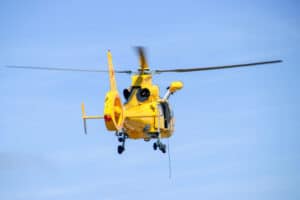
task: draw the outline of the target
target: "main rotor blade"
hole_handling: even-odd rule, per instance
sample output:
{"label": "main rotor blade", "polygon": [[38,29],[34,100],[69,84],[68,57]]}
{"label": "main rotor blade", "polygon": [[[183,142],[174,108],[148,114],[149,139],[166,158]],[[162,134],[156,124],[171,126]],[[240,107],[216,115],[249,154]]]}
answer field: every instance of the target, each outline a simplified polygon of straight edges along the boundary
{"label": "main rotor blade", "polygon": [[147,61],[144,47],[137,46],[139,47],[136,47],[137,52],[139,56],[140,66],[142,71],[150,69],[149,68]]}
{"label": "main rotor blade", "polygon": [[[4,66],[8,68],[21,69],[38,70],[59,71],[63,71],[80,72],[110,72],[107,70],[100,70],[92,69],[74,68],[65,68],[53,67],[49,67],[31,66],[26,66],[10,65]],[[134,73],[130,70],[115,70],[115,73],[124,73],[129,74]]]}
{"label": "main rotor blade", "polygon": [[279,63],[283,61],[281,60],[272,60],[270,61],[255,62],[249,63],[239,64],[231,65],[217,66],[205,67],[187,68],[170,69],[160,70],[155,70],[152,72],[159,74],[159,73],[170,72],[186,72],[203,71],[211,70],[226,69],[230,68],[245,67],[260,65],[269,64]]}

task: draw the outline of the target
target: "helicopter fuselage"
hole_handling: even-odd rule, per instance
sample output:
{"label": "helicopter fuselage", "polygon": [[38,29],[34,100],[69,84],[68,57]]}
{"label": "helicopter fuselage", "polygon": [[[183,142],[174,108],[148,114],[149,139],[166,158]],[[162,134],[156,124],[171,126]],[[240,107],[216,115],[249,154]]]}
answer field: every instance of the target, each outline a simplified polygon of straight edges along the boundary
{"label": "helicopter fuselage", "polygon": [[141,139],[148,140],[159,137],[164,138],[170,137],[174,131],[174,117],[171,110],[170,106],[167,100],[160,97],[159,92],[159,87],[152,84],[152,74],[143,74],[141,75],[132,75],[132,84],[130,88],[124,89],[123,93],[126,100],[123,106],[124,108],[124,116],[123,131],[127,134],[129,138],[136,139]]}

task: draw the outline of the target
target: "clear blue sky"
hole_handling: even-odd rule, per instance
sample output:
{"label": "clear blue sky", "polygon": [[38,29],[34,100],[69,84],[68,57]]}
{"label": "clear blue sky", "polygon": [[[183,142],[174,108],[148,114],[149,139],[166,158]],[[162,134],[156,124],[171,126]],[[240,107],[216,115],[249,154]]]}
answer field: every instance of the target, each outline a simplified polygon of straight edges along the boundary
{"label": "clear blue sky", "polygon": [[[253,68],[180,74],[165,74],[155,77],[154,81],[161,86],[161,92],[165,93],[165,88],[172,80],[182,80],[186,86],[171,98],[176,118],[176,132],[170,140],[173,171],[173,179],[168,179],[168,156],[152,150],[152,142],[128,141],[126,152],[121,156],[116,153],[117,140],[112,133],[107,132],[102,121],[89,121],[88,126],[89,135],[83,135],[80,105],[84,100],[88,114],[102,114],[104,95],[108,89],[108,74],[77,73],[0,69],[1,114],[0,127],[0,200],[105,199],[237,199],[283,199],[294,200],[299,199],[300,170],[300,109],[299,80],[300,25],[299,2],[294,0],[270,1],[154,1],[0,1],[0,65],[24,65],[66,67],[87,67],[97,69],[107,69],[106,50],[111,49],[116,69],[135,69],[139,62],[131,46],[142,45],[148,47],[149,64],[154,68],[208,66],[274,59],[283,59],[284,63]],[[117,77],[119,89],[127,87],[131,81],[129,76],[121,75]]]}

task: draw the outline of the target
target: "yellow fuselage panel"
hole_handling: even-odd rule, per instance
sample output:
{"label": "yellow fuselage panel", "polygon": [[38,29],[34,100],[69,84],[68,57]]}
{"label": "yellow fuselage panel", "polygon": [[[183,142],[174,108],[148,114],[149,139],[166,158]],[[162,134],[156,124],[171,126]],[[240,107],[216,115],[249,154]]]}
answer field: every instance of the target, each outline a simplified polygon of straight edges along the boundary
{"label": "yellow fuselage panel", "polygon": [[[162,137],[170,137],[174,129],[173,124],[173,119],[171,119],[170,126],[167,128],[165,128],[164,121],[164,116],[159,104],[160,99],[159,94],[159,87],[156,85],[152,85],[152,76],[147,74],[143,75],[136,75],[132,76],[131,94],[128,100],[124,105],[125,117],[123,127],[129,138],[136,139],[145,139],[149,138],[153,134],[160,132]],[[142,102],[138,100],[137,95],[140,89],[144,89],[142,88],[147,88],[150,92],[150,96],[146,100]]]}
{"label": "yellow fuselage panel", "polygon": [[163,113],[161,111],[157,102],[156,101],[152,102],[146,103],[135,105],[135,106],[127,104],[124,105],[125,109],[125,118],[123,126],[124,130],[128,134],[129,138],[136,139],[140,139],[144,138],[145,139],[151,137],[151,134],[156,134],[154,133],[160,132],[162,138],[170,137],[174,130],[174,126],[173,119],[171,119],[170,126],[167,128],[165,128],[164,119]]}

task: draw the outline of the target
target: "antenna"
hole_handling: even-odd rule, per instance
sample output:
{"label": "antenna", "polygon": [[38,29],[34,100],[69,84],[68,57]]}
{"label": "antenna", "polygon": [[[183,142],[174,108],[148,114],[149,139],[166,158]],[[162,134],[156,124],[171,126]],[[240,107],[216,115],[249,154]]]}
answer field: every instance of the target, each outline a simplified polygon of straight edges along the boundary
{"label": "antenna", "polygon": [[167,148],[168,154],[168,160],[169,174],[169,178],[170,180],[172,176],[172,172],[171,159],[170,148],[169,137],[168,140],[168,150]]}

